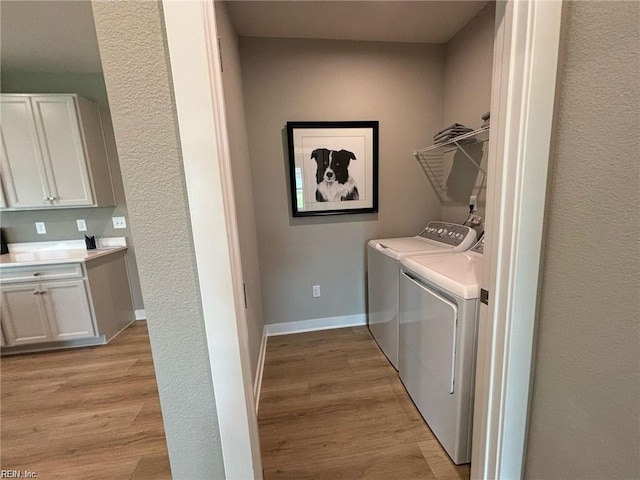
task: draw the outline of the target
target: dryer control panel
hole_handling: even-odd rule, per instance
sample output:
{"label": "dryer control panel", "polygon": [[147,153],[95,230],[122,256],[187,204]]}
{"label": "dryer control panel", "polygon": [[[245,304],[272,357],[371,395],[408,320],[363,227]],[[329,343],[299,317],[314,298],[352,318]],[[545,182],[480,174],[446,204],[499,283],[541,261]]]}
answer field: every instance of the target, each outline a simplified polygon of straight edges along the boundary
{"label": "dryer control panel", "polygon": [[455,247],[461,246],[463,243],[471,246],[475,240],[476,236],[476,231],[470,227],[452,223],[445,222],[431,221],[427,226],[418,236]]}

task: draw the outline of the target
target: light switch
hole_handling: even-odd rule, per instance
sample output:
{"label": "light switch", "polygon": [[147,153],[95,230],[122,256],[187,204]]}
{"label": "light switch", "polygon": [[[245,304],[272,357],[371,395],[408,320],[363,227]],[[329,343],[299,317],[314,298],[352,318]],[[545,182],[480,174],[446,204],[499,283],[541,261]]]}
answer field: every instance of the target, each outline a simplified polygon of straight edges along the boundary
{"label": "light switch", "polygon": [[35,222],[36,230],[37,234],[45,234],[47,233],[45,223],[43,222]]}
{"label": "light switch", "polygon": [[321,296],[321,294],[320,285],[314,285],[312,288],[312,293],[314,298],[317,298]]}
{"label": "light switch", "polygon": [[119,216],[121,217],[112,217],[112,220],[114,229],[123,229],[127,227],[126,220],[124,216]]}

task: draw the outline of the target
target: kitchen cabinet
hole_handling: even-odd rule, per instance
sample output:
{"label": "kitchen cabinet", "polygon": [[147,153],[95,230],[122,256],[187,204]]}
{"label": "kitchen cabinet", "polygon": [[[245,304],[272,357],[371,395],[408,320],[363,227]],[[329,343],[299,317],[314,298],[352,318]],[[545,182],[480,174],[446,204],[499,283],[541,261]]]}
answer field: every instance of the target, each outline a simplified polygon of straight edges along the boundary
{"label": "kitchen cabinet", "polygon": [[52,337],[43,302],[38,291],[38,285],[26,283],[2,288],[2,303],[0,308],[3,330],[9,345],[16,345],[48,341]]}
{"label": "kitchen cabinet", "polygon": [[2,322],[8,345],[19,345],[33,343],[91,337],[95,336],[87,295],[87,290],[83,280],[72,281],[44,282],[30,282],[2,288]]}
{"label": "kitchen cabinet", "polygon": [[106,343],[135,319],[124,257],[124,247],[113,251],[87,253],[83,261],[65,260],[64,255],[53,263],[31,264],[23,266],[18,262],[3,266],[0,277],[0,323],[3,335],[2,354],[74,346],[93,345]]}
{"label": "kitchen cabinet", "polygon": [[1,94],[0,99],[0,171],[4,201],[0,208],[13,210],[105,206],[115,205],[110,173],[99,112],[97,105],[77,95],[69,94]]}

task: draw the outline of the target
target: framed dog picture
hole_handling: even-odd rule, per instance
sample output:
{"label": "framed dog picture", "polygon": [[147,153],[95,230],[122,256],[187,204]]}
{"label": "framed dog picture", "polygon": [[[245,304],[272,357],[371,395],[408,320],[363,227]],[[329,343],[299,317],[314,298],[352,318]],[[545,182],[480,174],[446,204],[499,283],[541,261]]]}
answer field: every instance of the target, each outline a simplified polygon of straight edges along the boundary
{"label": "framed dog picture", "polygon": [[351,121],[349,122],[287,122],[287,128],[292,206],[293,217],[378,212],[378,121]]}

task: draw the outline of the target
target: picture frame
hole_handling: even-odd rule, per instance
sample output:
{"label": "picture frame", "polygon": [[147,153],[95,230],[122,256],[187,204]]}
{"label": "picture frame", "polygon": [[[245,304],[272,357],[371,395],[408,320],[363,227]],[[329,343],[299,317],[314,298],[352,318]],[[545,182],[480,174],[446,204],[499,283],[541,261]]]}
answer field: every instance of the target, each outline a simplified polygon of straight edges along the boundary
{"label": "picture frame", "polygon": [[379,121],[337,121],[331,122],[293,121],[286,124],[287,132],[292,215],[296,217],[366,213],[376,213],[378,209],[378,161]]}

